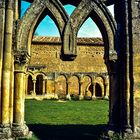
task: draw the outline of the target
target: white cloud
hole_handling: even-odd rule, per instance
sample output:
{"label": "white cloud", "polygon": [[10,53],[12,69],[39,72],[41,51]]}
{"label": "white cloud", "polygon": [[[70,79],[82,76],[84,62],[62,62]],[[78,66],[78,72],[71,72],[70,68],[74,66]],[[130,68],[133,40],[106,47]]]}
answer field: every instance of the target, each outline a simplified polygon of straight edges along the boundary
{"label": "white cloud", "polygon": [[102,37],[102,36],[99,29],[98,28],[91,18],[88,18],[85,22],[80,29],[78,33],[78,37]]}

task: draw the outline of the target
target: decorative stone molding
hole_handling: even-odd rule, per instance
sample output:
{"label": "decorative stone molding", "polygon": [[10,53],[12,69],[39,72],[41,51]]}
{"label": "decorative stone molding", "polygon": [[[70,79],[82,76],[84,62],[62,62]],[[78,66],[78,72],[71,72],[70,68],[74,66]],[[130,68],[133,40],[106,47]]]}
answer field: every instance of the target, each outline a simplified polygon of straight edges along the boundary
{"label": "decorative stone molding", "polygon": [[12,126],[12,136],[15,137],[20,137],[18,138],[23,137],[29,138],[32,137],[32,132],[30,131],[29,130],[27,126],[25,124],[21,125],[14,123]]}
{"label": "decorative stone molding", "polygon": [[14,58],[15,68],[15,72],[20,72],[21,70],[21,72],[25,71],[25,70],[27,67],[27,65],[30,59],[30,56],[27,51],[16,51],[14,54]]}
{"label": "decorative stone molding", "polygon": [[110,50],[109,53],[109,60],[112,61],[116,61],[118,59],[117,52],[113,50]]}
{"label": "decorative stone molding", "polygon": [[9,124],[5,125],[1,124],[0,127],[0,139],[4,140],[5,139],[9,139],[7,140],[11,139],[12,140],[11,138],[12,132],[11,134],[11,129]]}
{"label": "decorative stone molding", "polygon": [[0,9],[3,8],[5,8],[5,2],[6,1],[2,0],[0,2]]}
{"label": "decorative stone molding", "polygon": [[29,61],[30,56],[29,55],[27,51],[16,51],[14,55],[15,61],[15,63],[22,64],[28,63]]}

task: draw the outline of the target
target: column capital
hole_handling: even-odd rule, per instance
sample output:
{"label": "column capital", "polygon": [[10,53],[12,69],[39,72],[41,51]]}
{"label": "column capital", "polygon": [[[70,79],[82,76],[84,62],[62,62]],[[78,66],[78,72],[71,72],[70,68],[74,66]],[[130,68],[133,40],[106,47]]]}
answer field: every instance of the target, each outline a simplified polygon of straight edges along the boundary
{"label": "column capital", "polygon": [[6,4],[6,8],[9,9],[13,10],[14,8],[14,0],[8,0],[4,3]]}
{"label": "column capital", "polygon": [[32,79],[33,83],[36,83],[36,79]]}
{"label": "column capital", "polygon": [[27,51],[19,50],[15,52],[14,55],[15,70],[16,71],[22,71],[22,73],[25,69],[30,59],[30,56]]}
{"label": "column capital", "polygon": [[17,50],[19,51],[15,51],[14,55],[14,59],[15,63],[24,64],[28,63],[30,58],[30,56],[27,51],[21,50]]}
{"label": "column capital", "polygon": [[5,8],[5,1],[3,0],[1,1],[0,2],[0,8]]}
{"label": "column capital", "polygon": [[83,81],[79,81],[79,84],[82,85],[83,83]]}

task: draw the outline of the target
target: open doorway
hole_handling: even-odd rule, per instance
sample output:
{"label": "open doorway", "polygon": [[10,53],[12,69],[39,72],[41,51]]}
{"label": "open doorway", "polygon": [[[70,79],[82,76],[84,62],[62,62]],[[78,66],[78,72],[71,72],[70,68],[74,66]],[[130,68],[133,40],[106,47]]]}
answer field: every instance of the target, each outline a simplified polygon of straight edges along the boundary
{"label": "open doorway", "polygon": [[[96,12],[98,11],[93,11],[93,13],[89,14],[88,17],[87,17],[83,20],[86,21],[86,19],[91,18],[94,22],[94,18],[95,16],[95,21],[97,24],[100,30],[102,31],[101,34],[103,34],[103,39],[101,39],[97,38],[97,40],[93,40],[89,38],[88,40],[81,39],[81,41],[79,38],[79,45],[81,45],[77,48],[85,55],[82,59],[84,65],[81,65],[79,61],[77,64],[77,66],[73,67],[71,67],[75,70],[73,72],[76,72],[77,68],[80,76],[81,73],[80,69],[85,70],[83,71],[82,72],[86,72],[86,70],[90,70],[88,71],[90,72],[88,73],[93,72],[94,68],[94,64],[93,66],[90,62],[89,64],[90,68],[88,69],[87,68],[86,66],[87,64],[85,60],[86,57],[88,61],[89,59],[90,61],[92,57],[95,61],[91,61],[94,62],[98,67],[96,70],[97,73],[98,69],[101,73],[101,70],[104,70],[103,67],[99,67],[102,66],[101,63],[97,63],[100,62],[98,61],[102,62],[104,61],[103,59],[100,61],[100,59],[95,59],[97,55],[104,55],[103,53],[99,53],[98,49],[97,51],[95,46],[94,50],[95,48],[95,52],[90,53],[92,52],[90,51],[94,49],[91,46],[86,48],[85,50],[81,47],[83,47],[80,43],[83,41],[84,42],[88,41],[87,42],[87,44],[90,45],[89,40],[90,40],[97,43],[96,45],[98,45],[98,41],[104,41],[104,45],[107,47],[102,51],[107,53],[105,55],[105,56],[108,60],[108,55],[107,57],[109,50],[109,43],[108,43],[111,39],[107,37],[110,37],[109,33],[107,33],[108,29],[106,28],[109,28],[110,29],[109,32],[110,32],[111,28],[105,26],[104,22],[106,23],[105,17],[103,17],[104,19],[102,20],[100,16]],[[57,66],[60,69],[60,66],[62,66],[63,69],[60,70],[65,70],[63,71],[66,72],[71,73],[72,69],[71,68],[69,64],[71,63],[71,62],[66,62],[64,65],[62,61],[61,65],[60,62],[59,65],[55,65],[50,71],[51,72],[55,70],[56,70]],[[59,26],[58,25],[59,24],[63,23],[67,23],[66,19],[59,22],[56,22],[58,20],[54,18],[57,18],[58,16],[53,15],[51,12],[51,10],[55,10],[51,8],[48,10],[48,8],[46,8],[47,10],[45,11],[49,11],[51,13],[50,16],[52,17],[59,28],[59,32],[61,32],[61,39],[63,39],[63,31],[62,33],[63,26]],[[58,62],[56,58],[58,58],[59,55],[53,50],[53,53],[51,53],[51,50],[48,56],[53,56],[55,59],[53,61],[49,61],[50,66],[54,65],[57,61]],[[39,13],[38,19],[35,20],[39,20],[38,22],[34,22],[34,30],[39,24],[39,23],[44,16]],[[50,76],[48,76],[51,80],[55,80],[55,75],[54,77],[50,74],[51,75],[47,74]],[[38,55],[40,58],[37,60],[41,60],[42,56],[39,52]],[[80,81],[78,86],[81,87],[82,83],[82,81]],[[77,59],[72,62],[73,64],[74,63],[79,59]],[[56,44],[62,45],[59,41],[59,43],[57,42]],[[44,51],[41,53],[43,54],[46,52]],[[57,72],[58,71],[53,72],[56,74]],[[84,25],[82,22],[81,26],[81,28],[83,24]],[[51,46],[53,49],[54,49],[53,46]],[[37,78],[40,79],[41,79],[41,77]],[[39,17],[40,15],[42,16],[41,17]],[[67,70],[64,69],[68,68]],[[60,20],[60,19],[61,18],[57,19]],[[101,24],[98,23],[101,22]],[[53,45],[51,43],[49,44]],[[50,48],[49,48],[50,50],[52,49]],[[40,88],[36,89],[39,90],[39,89]],[[47,3],[46,5],[48,6]],[[61,51],[61,46],[60,49]],[[81,56],[83,55],[78,55]],[[44,62],[46,61],[41,61]],[[76,1],[75,3],[77,3]],[[79,27],[78,29],[80,29]],[[112,44],[111,42],[110,44]],[[69,65],[69,67],[67,66]],[[44,11],[43,13],[44,14]],[[33,30],[33,27],[32,28]],[[61,30],[60,28],[61,27]],[[46,56],[47,58],[47,55]],[[83,123],[84,125],[84,122]]]}

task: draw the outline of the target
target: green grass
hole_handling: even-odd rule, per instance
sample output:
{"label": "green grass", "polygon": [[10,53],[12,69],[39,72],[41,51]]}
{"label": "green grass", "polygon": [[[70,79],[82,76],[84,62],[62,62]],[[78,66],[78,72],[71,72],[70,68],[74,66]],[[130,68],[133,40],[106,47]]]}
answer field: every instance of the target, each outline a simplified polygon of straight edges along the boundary
{"label": "green grass", "polygon": [[25,114],[25,119],[31,131],[33,131],[34,135],[32,139],[35,140],[64,140],[79,139],[77,140],[83,139],[87,140],[94,139],[98,139],[100,134],[105,128],[108,121],[108,101],[104,100],[84,101],[72,101],[62,102],[46,100],[42,101],[30,100],[26,100],[25,107],[26,105]]}

